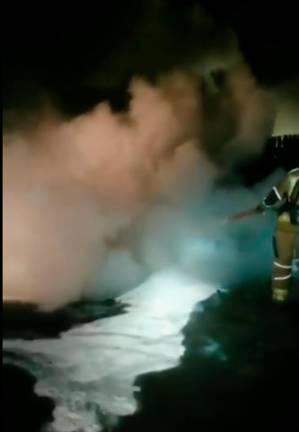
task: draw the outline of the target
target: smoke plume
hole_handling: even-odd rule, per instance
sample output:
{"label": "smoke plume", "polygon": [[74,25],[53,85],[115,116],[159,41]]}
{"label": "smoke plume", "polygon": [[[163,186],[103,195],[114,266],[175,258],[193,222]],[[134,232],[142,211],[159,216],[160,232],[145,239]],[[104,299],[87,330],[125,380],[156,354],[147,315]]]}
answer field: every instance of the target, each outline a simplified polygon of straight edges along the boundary
{"label": "smoke plume", "polygon": [[[177,246],[193,236],[198,226],[191,207],[201,208],[208,199],[213,200],[212,185],[219,175],[230,171],[235,163],[251,155],[257,155],[262,149],[266,138],[271,134],[273,117],[273,103],[271,95],[257,87],[247,68],[242,65],[226,72],[222,85],[215,84],[212,76],[201,76],[176,70],[161,77],[155,85],[137,77],[132,80],[130,86],[131,101],[128,112],[113,113],[108,103],[101,103],[92,111],[69,120],[62,119],[54,110],[45,110],[26,128],[8,129],[4,136],[4,299],[34,302],[48,310],[92,294],[102,298],[114,295],[139,283],[148,273],[171,263],[181,263]],[[174,231],[163,240],[163,232],[168,232],[172,226]],[[188,261],[188,251],[183,259]]]}

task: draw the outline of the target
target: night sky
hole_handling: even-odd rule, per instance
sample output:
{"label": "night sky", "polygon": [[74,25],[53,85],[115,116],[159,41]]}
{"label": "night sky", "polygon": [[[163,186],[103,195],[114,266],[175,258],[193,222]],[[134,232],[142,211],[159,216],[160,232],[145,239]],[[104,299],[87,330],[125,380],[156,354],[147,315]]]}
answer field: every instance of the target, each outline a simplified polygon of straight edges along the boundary
{"label": "night sky", "polygon": [[[131,0],[124,2],[112,0],[83,6],[74,4],[69,8],[51,3],[33,6],[28,3],[16,6],[12,3],[6,8],[4,55],[4,108],[29,108],[36,107],[45,93],[52,96],[63,112],[73,115],[87,110],[101,100],[109,99],[113,107],[118,110],[126,107],[128,97],[126,93],[127,84],[132,75],[141,75],[153,81],[159,73],[195,60],[199,53],[214,46],[225,52],[228,44],[230,28],[236,33],[241,51],[261,85],[273,87],[286,97],[299,102],[297,41],[295,4],[290,1],[269,4],[265,2],[236,4],[232,1],[218,2],[212,0],[199,2],[195,0],[182,1],[174,0],[155,1],[151,0],[143,1]],[[193,18],[201,6],[214,18],[215,23]]]}

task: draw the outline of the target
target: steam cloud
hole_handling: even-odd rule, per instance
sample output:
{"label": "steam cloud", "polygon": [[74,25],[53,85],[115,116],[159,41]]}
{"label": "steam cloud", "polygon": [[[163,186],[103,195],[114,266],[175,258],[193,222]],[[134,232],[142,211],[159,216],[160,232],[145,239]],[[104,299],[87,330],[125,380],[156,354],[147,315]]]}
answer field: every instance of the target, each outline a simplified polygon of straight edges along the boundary
{"label": "steam cloud", "polygon": [[[210,77],[177,71],[162,76],[156,85],[152,85],[140,78],[134,78],[130,84],[131,101],[128,113],[113,113],[107,103],[101,103],[92,111],[68,121],[53,112],[45,111],[30,129],[7,131],[4,137],[4,300],[17,300],[33,302],[48,310],[89,295],[108,297],[136,285],[150,272],[173,263],[193,268],[197,266],[200,257],[208,258],[208,250],[193,255],[183,246],[196,237],[200,241],[199,211],[209,208],[209,199],[220,204],[225,194],[212,195],[211,188],[218,176],[230,170],[233,165],[241,159],[260,152],[273,127],[274,106],[271,95],[258,87],[246,67],[242,65],[226,72],[224,83],[218,87]],[[247,192],[239,204],[255,202],[260,193]],[[228,200],[223,207],[229,212]]]}

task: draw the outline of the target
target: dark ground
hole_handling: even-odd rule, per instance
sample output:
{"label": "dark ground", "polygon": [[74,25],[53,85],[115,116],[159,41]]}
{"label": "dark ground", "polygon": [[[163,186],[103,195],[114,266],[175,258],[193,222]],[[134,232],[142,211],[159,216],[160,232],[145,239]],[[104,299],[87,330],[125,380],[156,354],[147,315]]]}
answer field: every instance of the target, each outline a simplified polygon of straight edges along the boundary
{"label": "dark ground", "polygon": [[[134,415],[123,418],[117,428],[117,432],[152,431],[174,432],[193,431],[212,431],[225,427],[231,430],[273,430],[287,431],[298,430],[299,424],[297,411],[299,375],[298,365],[299,361],[298,345],[299,323],[298,317],[299,305],[296,300],[285,306],[274,305],[269,300],[268,284],[258,283],[256,285],[233,290],[227,294],[216,294],[202,304],[204,311],[193,313],[184,331],[185,339],[185,353],[179,366],[166,371],[144,375],[136,379],[142,390],[136,396],[140,410]],[[4,430],[11,432],[24,430],[32,432],[39,431],[42,423],[51,420],[54,404],[50,399],[37,397],[33,392],[34,378],[29,376],[26,372],[13,366],[4,365]]]}
{"label": "dark ground", "polygon": [[38,310],[35,305],[13,302],[5,304],[2,322],[3,324],[4,335],[6,339],[10,339],[19,338],[33,340],[41,337],[46,338],[53,338],[58,337],[61,333],[66,331],[75,326],[89,322],[97,319],[114,316],[125,312],[126,305],[113,300],[108,300],[103,302],[99,302],[95,301],[91,302],[77,302],[63,308],[57,310],[51,313],[48,313]]}
{"label": "dark ground", "polygon": [[297,387],[299,383],[298,360],[298,345],[299,323],[297,318],[299,309],[297,303],[282,307],[271,304],[267,298],[265,286],[257,286],[258,292],[254,292],[254,287],[235,291],[224,297],[216,295],[204,302],[204,313],[194,313],[184,331],[186,350],[180,366],[168,371],[145,376],[139,379],[142,391],[138,397],[141,409],[139,413],[124,419],[117,432],[150,431],[213,431],[223,427],[232,430],[278,430],[285,431],[298,430],[299,424],[297,412]]}

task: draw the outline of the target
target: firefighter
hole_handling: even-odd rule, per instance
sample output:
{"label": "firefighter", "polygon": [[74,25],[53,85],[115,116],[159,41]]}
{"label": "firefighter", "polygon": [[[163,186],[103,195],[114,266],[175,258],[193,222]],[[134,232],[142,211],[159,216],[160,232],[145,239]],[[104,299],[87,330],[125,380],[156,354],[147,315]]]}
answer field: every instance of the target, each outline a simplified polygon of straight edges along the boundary
{"label": "firefighter", "polygon": [[299,263],[299,168],[295,168],[289,172],[279,184],[274,187],[257,207],[257,211],[264,213],[266,210],[277,210],[278,216],[275,235],[273,237],[274,256],[272,280],[272,299],[276,302],[282,303],[289,299],[292,276],[292,266],[295,260]]}

